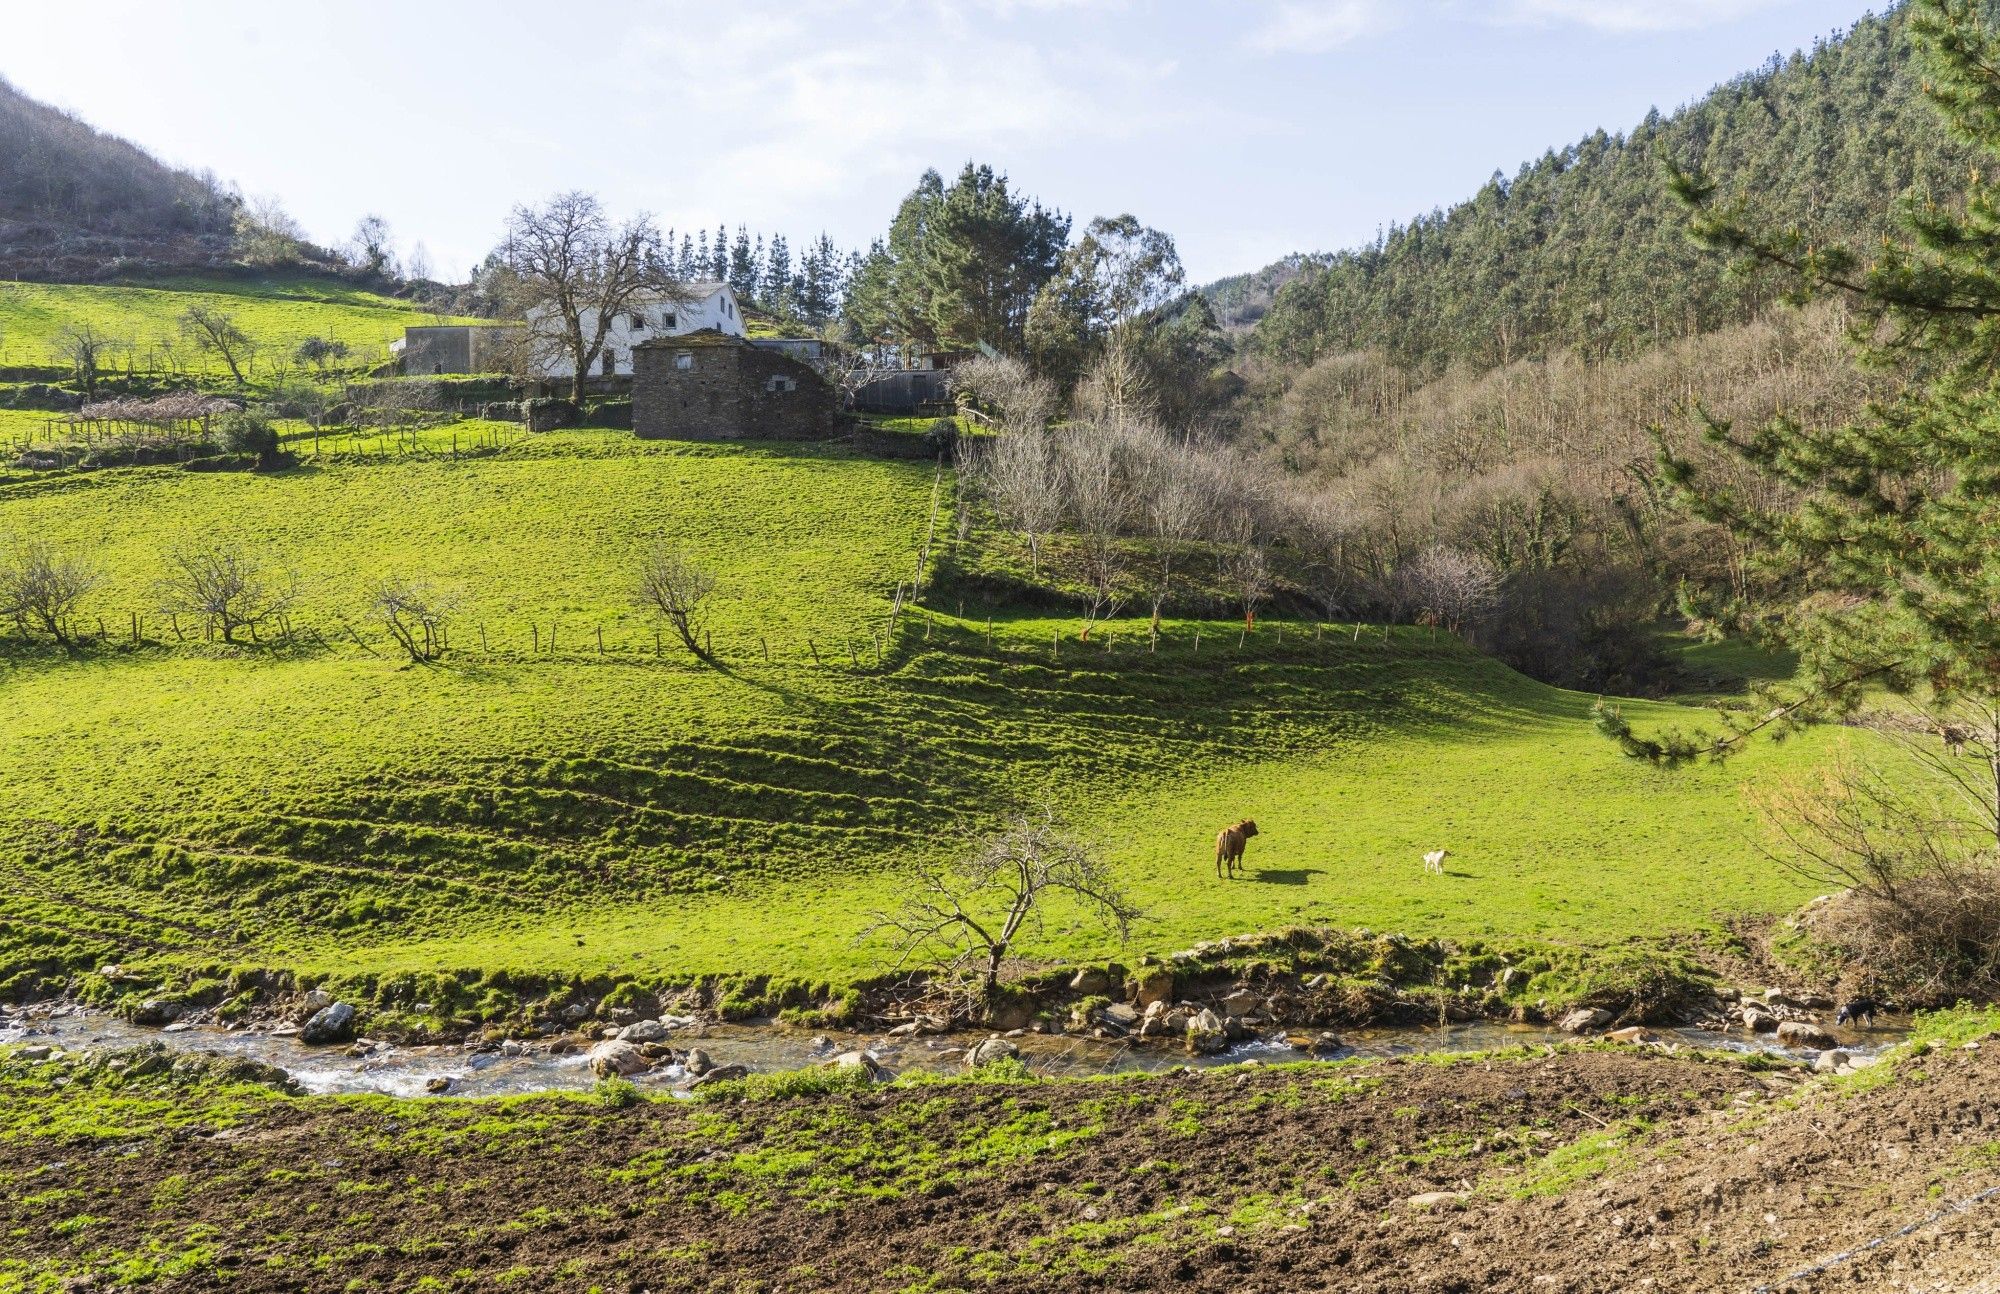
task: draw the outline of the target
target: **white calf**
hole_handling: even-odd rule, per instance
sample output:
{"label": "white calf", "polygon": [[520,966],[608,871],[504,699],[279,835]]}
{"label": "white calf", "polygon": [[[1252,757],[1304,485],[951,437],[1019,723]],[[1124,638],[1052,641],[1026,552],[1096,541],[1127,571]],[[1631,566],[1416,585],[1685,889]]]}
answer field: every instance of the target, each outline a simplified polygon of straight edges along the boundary
{"label": "white calf", "polygon": [[1450,851],[1446,849],[1436,849],[1423,855],[1424,870],[1428,874],[1443,875],[1443,861],[1450,856]]}

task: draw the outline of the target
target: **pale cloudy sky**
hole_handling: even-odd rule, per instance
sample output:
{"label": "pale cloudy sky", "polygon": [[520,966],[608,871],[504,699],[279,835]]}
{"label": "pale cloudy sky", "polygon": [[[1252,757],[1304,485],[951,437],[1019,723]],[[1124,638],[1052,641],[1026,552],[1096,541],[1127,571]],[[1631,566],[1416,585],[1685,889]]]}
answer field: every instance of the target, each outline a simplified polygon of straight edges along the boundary
{"label": "pale cloudy sky", "polygon": [[951,172],[972,157],[1009,172],[1018,187],[1082,218],[1128,210],[1175,235],[1194,280],[1255,268],[1286,252],[1351,246],[1387,223],[1469,194],[1489,175],[1601,126],[1616,130],[1859,18],[1865,0],[784,0],[603,0],[589,4],[536,0],[90,0],[90,4],[23,4],[7,17],[0,76],[180,164],[211,168],[253,195],[276,194],[319,241],[339,242],[365,212],[386,215],[404,248],[422,239],[442,275],[461,276],[493,244],[510,205],[571,187],[597,191],[617,212],[645,209],[681,229],[735,224],[858,246],[880,231],[924,166]]}

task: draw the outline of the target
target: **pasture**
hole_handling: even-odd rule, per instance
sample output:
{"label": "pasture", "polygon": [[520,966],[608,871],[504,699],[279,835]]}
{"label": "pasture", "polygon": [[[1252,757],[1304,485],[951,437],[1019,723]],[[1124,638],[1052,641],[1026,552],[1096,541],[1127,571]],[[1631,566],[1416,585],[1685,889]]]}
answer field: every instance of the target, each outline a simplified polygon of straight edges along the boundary
{"label": "pasture", "polygon": [[[1590,698],[1537,685],[1443,636],[1372,628],[1360,638],[1267,620],[1239,647],[1234,626],[1171,623],[1156,655],[1138,623],[1113,625],[1109,645],[1075,643],[1075,621],[976,605],[908,614],[879,669],[871,646],[926,529],[931,470],[808,446],[641,443],[620,432],[574,432],[527,440],[478,458],[343,459],[269,475],[122,469],[0,487],[0,532],[46,536],[91,554],[108,576],[93,597],[114,633],[72,657],[0,639],[0,886],[0,984],[28,969],[114,960],[280,966],[333,975],[443,970],[644,975],[760,974],[838,982],[880,970],[883,947],[855,939],[870,910],[895,904],[912,866],[949,860],[1015,805],[1046,797],[1103,850],[1146,912],[1126,949],[1059,912],[1026,951],[1056,961],[1166,951],[1220,935],[1316,921],[1427,935],[1610,944],[1711,927],[1732,913],[1784,911],[1808,895],[1762,857],[1744,785],[1808,765],[1843,735],[1822,732],[1718,766],[1663,772],[1626,760],[1590,726]],[[159,551],[182,538],[225,539],[299,576],[296,618],[326,640],[244,651],[175,641],[153,613],[143,647],[120,646],[116,625],[156,604]],[[636,555],[659,537],[684,542],[721,574],[717,670],[661,651],[629,594]],[[423,668],[364,651],[366,588],[383,575],[423,576],[463,597],[452,657]],[[1246,880],[1213,879],[1213,832],[1243,815],[1259,820]],[[1633,703],[1636,723],[1701,722],[1683,707]],[[1421,853],[1451,848],[1444,877],[1422,875]]]}
{"label": "pasture", "polygon": [[146,372],[174,367],[198,376],[227,377],[227,368],[219,358],[200,354],[180,340],[179,318],[191,306],[200,305],[229,314],[256,345],[260,368],[291,353],[306,337],[317,336],[345,342],[361,360],[379,362],[407,326],[441,322],[412,303],[364,291],[331,278],[276,272],[264,278],[171,279],[142,285],[75,285],[14,282],[0,284],[0,367],[67,367],[59,342],[66,329],[86,326],[115,344],[102,365],[122,372],[128,365]]}

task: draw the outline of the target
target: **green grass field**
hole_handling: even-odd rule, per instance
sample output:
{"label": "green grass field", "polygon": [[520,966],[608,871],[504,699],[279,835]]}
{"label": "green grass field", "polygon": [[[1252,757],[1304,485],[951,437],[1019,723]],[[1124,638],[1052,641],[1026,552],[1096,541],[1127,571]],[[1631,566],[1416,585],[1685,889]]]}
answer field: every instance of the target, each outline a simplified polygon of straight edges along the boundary
{"label": "green grass field", "polygon": [[221,359],[198,354],[179,341],[179,316],[192,305],[201,304],[231,315],[258,346],[260,367],[289,354],[305,337],[318,336],[343,341],[356,351],[356,359],[377,362],[387,358],[386,346],[410,326],[439,322],[411,303],[363,291],[334,279],[292,274],[276,274],[264,279],[176,279],[141,285],[71,285],[0,282],[0,366],[64,366],[57,342],[67,328],[87,325],[115,343],[117,353],[104,360],[106,368],[154,370],[166,367],[161,352],[170,344],[179,345],[181,365],[197,375],[227,375]]}
{"label": "green grass field", "polygon": [[[1763,858],[1743,787],[1818,759],[1840,733],[1759,748],[1726,766],[1662,772],[1625,759],[1590,727],[1590,698],[1541,686],[1455,643],[1417,630],[1351,637],[1266,621],[1240,650],[1231,626],[1171,623],[1161,652],[1148,655],[1139,624],[1114,626],[1109,649],[1074,642],[1075,622],[977,606],[907,617],[881,670],[872,644],[926,529],[932,471],[808,446],[678,446],[589,431],[532,438],[478,458],[353,458],[267,475],[130,468],[0,486],[0,534],[39,535],[91,553],[109,574],[86,618],[104,617],[113,637],[70,658],[0,636],[0,983],[32,966],[144,960],[289,966],[324,974],[490,969],[664,977],[759,974],[840,981],[880,969],[883,947],[854,939],[872,909],[895,904],[911,866],[951,858],[1013,806],[1046,796],[1105,851],[1146,912],[1125,955],[1308,921],[1428,934],[1607,944],[1709,927],[1732,913],[1782,911],[1808,896]],[[297,618],[327,642],[237,651],[176,641],[155,611],[159,552],[180,538],[223,538],[299,575]],[[720,670],[662,653],[629,594],[635,555],[658,537],[685,542],[719,570],[727,596],[714,623]],[[364,653],[340,625],[362,628],[370,582],[387,574],[424,576],[463,595],[453,657],[426,668]],[[1248,880],[1217,882],[1210,857],[1216,828],[1243,815],[1260,821]],[[1116,953],[1104,932],[1060,915],[1027,951],[1054,960]],[[1697,712],[1634,702],[1635,721],[1699,723]],[[1446,877],[1422,876],[1419,855],[1452,849]],[[133,612],[145,614],[146,647],[119,646]]]}

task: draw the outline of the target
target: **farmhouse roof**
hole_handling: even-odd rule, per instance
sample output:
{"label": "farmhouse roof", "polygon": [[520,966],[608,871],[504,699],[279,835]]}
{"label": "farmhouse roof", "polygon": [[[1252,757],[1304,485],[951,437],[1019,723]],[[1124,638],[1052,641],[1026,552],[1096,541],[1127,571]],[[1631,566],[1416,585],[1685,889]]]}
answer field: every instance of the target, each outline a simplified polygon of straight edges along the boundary
{"label": "farmhouse roof", "polygon": [[682,334],[657,336],[635,344],[632,350],[663,349],[686,349],[694,347],[739,346],[748,348],[749,344],[746,339],[711,328],[705,328]]}

